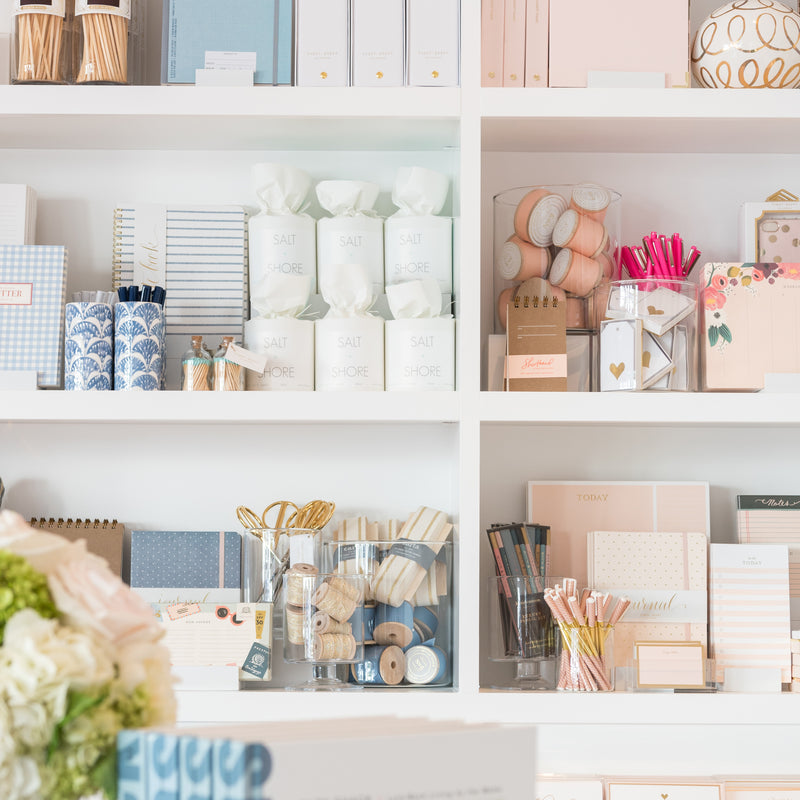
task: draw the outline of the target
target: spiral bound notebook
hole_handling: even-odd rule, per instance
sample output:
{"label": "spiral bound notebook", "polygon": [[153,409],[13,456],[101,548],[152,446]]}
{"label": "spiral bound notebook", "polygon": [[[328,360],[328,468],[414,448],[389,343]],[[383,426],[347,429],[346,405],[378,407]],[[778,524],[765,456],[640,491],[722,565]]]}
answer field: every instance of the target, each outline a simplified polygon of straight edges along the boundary
{"label": "spiral bound notebook", "polygon": [[108,562],[110,569],[118,575],[123,576],[123,542],[125,530],[124,525],[115,520],[99,519],[77,519],[49,518],[30,518],[30,525],[34,528],[58,534],[72,541],[82,539],[86,541],[87,549],[91,552],[103,558]]}
{"label": "spiral bound notebook", "polygon": [[180,359],[189,346],[191,335],[202,335],[207,346],[213,350],[218,347],[223,336],[230,335],[241,343],[248,304],[247,255],[247,214],[242,206],[221,206],[141,204],[114,209],[114,228],[113,286],[138,285],[163,285],[166,289],[167,388],[177,388]]}

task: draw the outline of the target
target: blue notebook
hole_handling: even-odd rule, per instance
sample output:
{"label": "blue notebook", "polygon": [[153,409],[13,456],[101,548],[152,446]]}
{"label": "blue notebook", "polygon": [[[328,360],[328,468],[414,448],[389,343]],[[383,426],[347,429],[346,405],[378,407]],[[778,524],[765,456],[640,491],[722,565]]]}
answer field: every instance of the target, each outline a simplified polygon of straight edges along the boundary
{"label": "blue notebook", "polygon": [[256,60],[254,84],[291,85],[292,79],[293,0],[164,0],[162,51],[162,82],[166,84],[195,84],[195,70],[205,68],[206,52],[239,53],[254,53]]}

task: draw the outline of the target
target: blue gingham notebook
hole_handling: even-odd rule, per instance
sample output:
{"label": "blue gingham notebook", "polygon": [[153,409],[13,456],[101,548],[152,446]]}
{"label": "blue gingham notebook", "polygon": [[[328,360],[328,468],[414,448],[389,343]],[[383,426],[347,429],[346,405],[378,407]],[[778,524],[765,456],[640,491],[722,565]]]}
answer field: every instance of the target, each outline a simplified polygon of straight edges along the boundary
{"label": "blue gingham notebook", "polygon": [[244,321],[248,313],[247,246],[247,214],[242,206],[159,205],[144,204],[117,208],[114,213],[114,245],[113,288],[144,283],[144,274],[149,272],[164,279],[166,293],[167,388],[179,388],[180,358],[189,347],[191,335],[203,335],[205,345],[214,352],[224,336],[229,334],[242,343]]}
{"label": "blue gingham notebook", "polygon": [[64,322],[66,295],[67,251],[64,246],[21,245],[0,245],[0,371],[37,371],[37,386],[44,388],[56,388],[60,387],[63,368]]}

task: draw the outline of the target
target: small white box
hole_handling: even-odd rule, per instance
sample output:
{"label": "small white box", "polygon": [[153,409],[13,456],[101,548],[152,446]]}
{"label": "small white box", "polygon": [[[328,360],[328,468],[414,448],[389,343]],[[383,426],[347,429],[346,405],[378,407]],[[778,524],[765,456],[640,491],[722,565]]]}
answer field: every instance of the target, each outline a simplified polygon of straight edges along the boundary
{"label": "small white box", "polygon": [[459,58],[460,0],[407,0],[407,40],[408,86],[459,86]]}
{"label": "small white box", "polygon": [[353,86],[402,86],[404,82],[404,33],[405,15],[404,0],[352,0],[351,13],[351,82]]}
{"label": "small white box", "polygon": [[349,49],[349,0],[297,0],[296,32],[296,73],[298,86],[333,86],[342,87],[348,85],[349,69],[348,53]]}

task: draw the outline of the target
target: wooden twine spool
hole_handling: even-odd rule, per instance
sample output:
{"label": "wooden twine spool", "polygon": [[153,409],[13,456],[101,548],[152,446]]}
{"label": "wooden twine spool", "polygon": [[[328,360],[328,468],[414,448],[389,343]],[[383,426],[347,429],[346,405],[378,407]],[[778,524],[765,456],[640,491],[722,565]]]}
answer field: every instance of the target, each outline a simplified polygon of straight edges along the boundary
{"label": "wooden twine spool", "polygon": [[314,661],[342,660],[351,660],[355,657],[357,645],[354,636],[347,634],[314,634]]}
{"label": "wooden twine spool", "polygon": [[318,610],[322,611],[330,615],[336,621],[343,622],[349,619],[354,612],[357,605],[357,601],[333,587],[331,583],[321,583],[317,589],[313,596],[312,601]]}
{"label": "wooden twine spool", "polygon": [[381,603],[377,605],[374,630],[374,639],[378,645],[394,645],[404,648],[411,644],[414,632],[413,621],[413,608],[410,603],[406,602],[397,607]]}
{"label": "wooden twine spool", "polygon": [[353,632],[350,623],[336,621],[328,614],[322,611],[316,611],[311,618],[311,627],[316,634],[350,634]]}
{"label": "wooden twine spool", "polygon": [[364,648],[364,658],[359,662],[351,666],[351,673],[355,681],[360,684],[387,685],[397,685],[402,682],[405,672],[405,654],[399,646],[384,646],[373,645]]}
{"label": "wooden twine spool", "polygon": [[285,608],[286,638],[292,644],[300,645],[304,644],[304,624],[305,612],[303,608],[299,606],[286,604]]}
{"label": "wooden twine spool", "polygon": [[318,571],[316,567],[310,564],[299,563],[292,566],[288,571],[286,575],[286,603],[297,606],[307,605],[310,596],[314,589],[314,583],[311,579],[318,575]]}
{"label": "wooden twine spool", "polygon": [[338,577],[333,577],[327,580],[331,588],[350,598],[358,604],[363,602],[364,598],[364,579],[360,576],[349,579]]}

